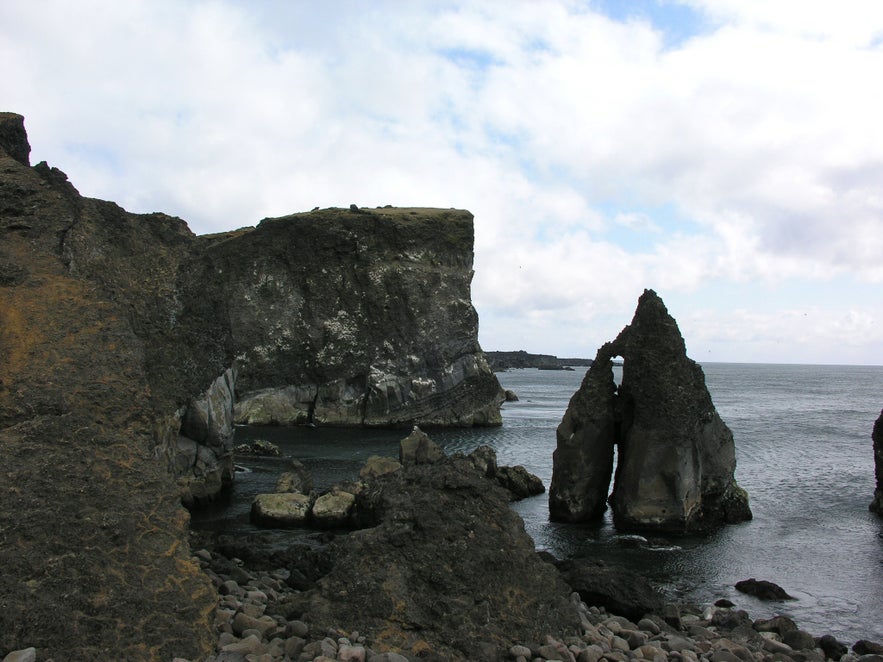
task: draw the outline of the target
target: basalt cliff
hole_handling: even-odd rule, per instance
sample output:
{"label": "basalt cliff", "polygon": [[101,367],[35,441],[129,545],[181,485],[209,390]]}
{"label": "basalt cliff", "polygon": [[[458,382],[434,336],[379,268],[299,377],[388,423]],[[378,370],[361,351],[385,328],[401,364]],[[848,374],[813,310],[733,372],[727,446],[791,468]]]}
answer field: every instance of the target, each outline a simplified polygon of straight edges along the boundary
{"label": "basalt cliff", "polygon": [[337,209],[265,220],[257,227],[210,237],[196,237],[182,220],[162,214],[132,215],[113,203],[82,197],[62,172],[43,163],[30,166],[30,149],[22,116],[0,112],[0,476],[0,651],[27,644],[56,659],[201,659],[212,649],[211,615],[217,594],[188,554],[186,513],[179,501],[210,497],[232,478],[233,417],[248,421],[353,425],[498,425],[501,391],[477,344],[477,316],[471,304],[472,216],[463,210]]}
{"label": "basalt cliff", "polygon": [[[707,389],[701,367],[687,357],[685,344],[676,323],[655,291],[644,290],[631,323],[614,340],[601,347],[579,390],[575,393],[558,428],[550,496],[551,518],[564,521],[582,521],[600,518],[606,508],[615,454],[616,472],[610,501],[616,526],[627,529],[651,529],[673,531],[693,531],[752,518],[746,492],[737,486],[734,476],[736,462],[733,435],[717,413]],[[612,368],[614,356],[623,358],[622,381],[617,387]]]}

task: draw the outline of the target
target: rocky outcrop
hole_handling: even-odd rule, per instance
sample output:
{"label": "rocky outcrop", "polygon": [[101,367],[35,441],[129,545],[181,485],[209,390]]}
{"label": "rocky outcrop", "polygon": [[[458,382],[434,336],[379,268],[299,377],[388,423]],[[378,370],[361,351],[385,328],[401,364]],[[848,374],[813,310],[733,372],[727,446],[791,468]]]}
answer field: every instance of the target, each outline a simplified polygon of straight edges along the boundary
{"label": "rocky outcrop", "polygon": [[232,408],[235,392],[294,391],[283,403],[295,407],[306,397],[306,420],[316,424],[398,425],[416,423],[443,425],[498,424],[501,393],[476,341],[477,317],[469,299],[472,259],[472,216],[452,210],[331,210],[264,221],[258,227],[214,237],[195,237],[183,220],[162,214],[130,214],[113,203],[81,197],[62,171],[42,163],[30,168],[30,149],[21,116],[0,113],[0,411],[0,565],[0,596],[0,651],[31,643],[48,657],[141,659],[204,658],[211,649],[212,590],[187,553],[186,516],[179,503],[209,498],[232,478]]}
{"label": "rocky outcrop", "polygon": [[472,215],[465,211],[381,208],[372,210],[330,209],[262,221],[257,228],[212,238],[205,248],[202,281],[215,281],[224,293],[231,345],[239,368],[237,420],[243,424],[391,425],[500,425],[499,406],[504,396],[477,343],[477,315],[469,300],[472,271]]}
{"label": "rocky outcrop", "polygon": [[546,632],[576,632],[580,619],[569,589],[553,566],[540,560],[520,518],[509,507],[509,496],[471,458],[460,456],[442,457],[430,462],[407,462],[400,469],[366,479],[357,494],[355,522],[364,528],[334,541],[331,546],[332,567],[310,590],[293,597],[287,609],[290,618],[301,618],[319,633],[330,627],[373,632],[378,650],[393,649],[415,657],[432,650],[441,659],[497,659],[516,641],[542,642]]}
{"label": "rocky outcrop", "polygon": [[872,437],[875,466],[876,487],[873,501],[868,508],[879,515],[883,515],[883,410],[876,421],[873,428]]}
{"label": "rocky outcrop", "polygon": [[[611,342],[601,347],[578,392],[574,395],[557,431],[557,446],[553,460],[553,476],[550,491],[550,512],[553,520],[582,521],[600,517],[605,510],[614,456],[617,452],[617,466],[611,502],[617,527],[683,531],[695,531],[722,523],[742,521],[751,517],[746,494],[734,481],[735,455],[733,436],[714,408],[700,366],[687,357],[684,341],[675,322],[656,293],[647,289],[641,297],[632,322]],[[615,356],[624,359],[621,385],[617,387],[613,377],[612,361]]]}
{"label": "rocky outcrop", "polygon": [[[30,168],[22,117],[0,113],[0,385],[0,594],[0,652],[35,646],[41,659],[202,659],[214,649],[211,616],[216,598],[214,588],[190,557],[187,542],[187,517],[169,469],[179,434],[177,412],[191,396],[202,392],[223,369],[190,363],[191,374],[166,383],[152,370],[163,365],[146,339],[154,332],[161,337],[169,319],[160,315],[166,269],[173,273],[188,234],[184,224],[171,218],[127,215],[114,205],[81,198],[60,172],[42,164]],[[91,268],[101,262],[111,267],[128,250],[132,264],[94,279]]]}

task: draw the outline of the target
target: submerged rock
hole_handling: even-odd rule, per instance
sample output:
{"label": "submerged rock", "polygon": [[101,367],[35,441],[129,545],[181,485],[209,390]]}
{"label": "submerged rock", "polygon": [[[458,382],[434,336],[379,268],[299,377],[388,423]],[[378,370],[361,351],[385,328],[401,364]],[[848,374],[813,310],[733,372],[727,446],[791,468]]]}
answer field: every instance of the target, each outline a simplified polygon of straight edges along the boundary
{"label": "submerged rock", "polygon": [[872,434],[873,448],[875,464],[876,487],[873,501],[868,508],[880,515],[883,515],[883,409],[881,413],[874,425]]}
{"label": "submerged rock", "polygon": [[[611,502],[617,527],[688,531],[751,518],[747,495],[734,481],[735,453],[732,433],[717,414],[707,389],[701,367],[687,357],[683,338],[660,298],[651,290],[644,290],[632,321],[613,341],[601,347],[579,390],[575,393],[557,431],[557,447],[553,457],[553,476],[550,491],[550,512],[553,520],[580,521],[600,518],[606,507],[615,450],[617,454],[617,468]],[[621,386],[617,387],[613,377],[613,357],[624,358]]]}
{"label": "submerged rock", "polygon": [[791,596],[780,586],[772,582],[765,580],[758,580],[753,578],[737,582],[734,587],[741,592],[758,598],[764,600],[791,600],[796,599]]}

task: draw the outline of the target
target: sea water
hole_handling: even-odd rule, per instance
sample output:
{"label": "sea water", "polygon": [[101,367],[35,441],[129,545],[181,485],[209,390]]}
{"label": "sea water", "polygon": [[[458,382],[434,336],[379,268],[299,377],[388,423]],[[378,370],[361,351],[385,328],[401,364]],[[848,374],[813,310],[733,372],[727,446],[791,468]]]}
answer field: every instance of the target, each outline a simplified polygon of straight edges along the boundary
{"label": "sea water", "polygon": [[[883,367],[734,364],[703,364],[706,382],[719,414],[735,434],[738,483],[748,491],[754,520],[724,527],[707,536],[623,535],[613,527],[609,512],[600,524],[580,525],[549,522],[547,494],[514,503],[537,547],[561,557],[586,557],[624,565],[647,576],[671,595],[703,605],[725,597],[757,619],[783,613],[795,619],[799,626],[817,635],[831,633],[848,644],[862,637],[883,642],[883,520],[867,510],[875,489],[871,429],[883,406]],[[260,531],[247,521],[251,500],[256,493],[270,491],[290,458],[298,458],[312,471],[317,490],[355,476],[366,459],[373,454],[395,456],[402,431],[317,428],[237,428],[237,443],[261,437],[280,446],[281,458],[240,458],[245,471],[237,476],[237,484],[228,500],[194,515],[193,526],[236,535],[257,535],[281,544],[294,540],[310,540],[305,531]],[[513,370],[497,374],[502,385],[518,394],[520,400],[503,405],[503,427],[432,431],[432,438],[448,452],[470,452],[483,443],[496,449],[499,465],[522,465],[550,485],[556,428],[586,369],[570,371]],[[794,597],[794,601],[766,603],[734,591],[735,582],[752,577],[776,582]]]}

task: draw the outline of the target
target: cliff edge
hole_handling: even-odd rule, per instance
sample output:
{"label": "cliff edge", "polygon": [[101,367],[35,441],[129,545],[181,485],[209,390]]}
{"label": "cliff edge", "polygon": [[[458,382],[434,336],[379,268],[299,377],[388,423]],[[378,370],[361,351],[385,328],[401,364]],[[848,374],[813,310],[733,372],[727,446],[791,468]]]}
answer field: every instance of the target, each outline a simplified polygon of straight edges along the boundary
{"label": "cliff edge", "polygon": [[69,659],[202,659],[213,649],[211,618],[217,594],[190,556],[187,541],[188,515],[179,502],[210,498],[232,479],[234,407],[238,394],[275,398],[285,411],[305,405],[290,422],[373,425],[498,425],[501,391],[477,344],[477,316],[471,304],[472,216],[452,210],[331,210],[263,221],[258,227],[211,237],[195,237],[183,220],[163,214],[131,214],[113,203],[81,197],[64,173],[43,163],[30,167],[30,148],[21,115],[0,112],[0,378],[0,597],[0,651],[35,646],[42,656]]}

